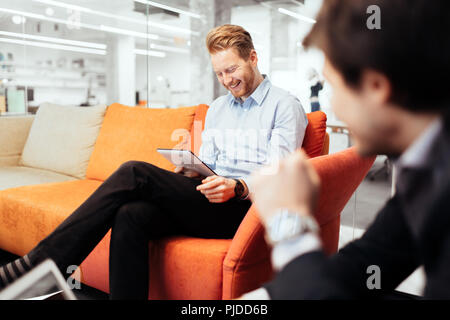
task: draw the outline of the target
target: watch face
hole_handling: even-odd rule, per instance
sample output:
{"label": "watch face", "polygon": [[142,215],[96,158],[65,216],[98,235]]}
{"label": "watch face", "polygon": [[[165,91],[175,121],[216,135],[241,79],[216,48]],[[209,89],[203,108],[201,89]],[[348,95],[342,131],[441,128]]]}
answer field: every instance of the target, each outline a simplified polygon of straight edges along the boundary
{"label": "watch face", "polygon": [[244,191],[244,187],[240,181],[236,180],[236,183],[235,190],[234,190],[237,197],[243,196],[242,195]]}

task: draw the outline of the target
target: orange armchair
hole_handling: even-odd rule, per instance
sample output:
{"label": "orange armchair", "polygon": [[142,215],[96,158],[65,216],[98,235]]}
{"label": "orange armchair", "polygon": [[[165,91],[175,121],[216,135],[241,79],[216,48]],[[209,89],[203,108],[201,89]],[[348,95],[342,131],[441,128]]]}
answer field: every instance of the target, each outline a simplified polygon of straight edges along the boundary
{"label": "orange armchair", "polygon": [[[348,200],[367,173],[374,161],[373,157],[364,159],[360,158],[352,147],[343,151],[330,155],[321,156],[310,160],[317,171],[322,181],[318,209],[314,214],[320,226],[320,234],[324,250],[328,254],[336,253],[338,246],[340,222],[340,214]],[[233,240],[223,263],[223,299],[233,299],[259,286],[270,279],[273,273],[270,260],[270,250],[264,239],[264,227],[260,224],[256,208],[252,206],[240,226]]]}

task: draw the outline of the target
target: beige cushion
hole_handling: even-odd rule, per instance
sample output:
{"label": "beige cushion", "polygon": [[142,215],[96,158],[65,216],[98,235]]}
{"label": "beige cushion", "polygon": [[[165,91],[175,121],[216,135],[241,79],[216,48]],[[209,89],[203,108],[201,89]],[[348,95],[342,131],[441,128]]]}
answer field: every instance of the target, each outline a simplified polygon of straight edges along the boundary
{"label": "beige cushion", "polygon": [[12,166],[10,167],[0,167],[0,190],[28,185],[41,184],[45,183],[58,182],[62,182],[72,180],[77,180],[76,178],[69,176],[46,170],[27,167]]}
{"label": "beige cushion", "polygon": [[35,116],[12,116],[10,117],[0,117],[0,166],[14,166],[18,165],[22,151],[25,145],[34,117]]}
{"label": "beige cushion", "polygon": [[44,103],[39,107],[34,120],[21,157],[20,165],[36,168],[49,170],[82,179],[85,175],[87,166],[102,123],[106,108],[105,104],[91,107],[66,106]]}

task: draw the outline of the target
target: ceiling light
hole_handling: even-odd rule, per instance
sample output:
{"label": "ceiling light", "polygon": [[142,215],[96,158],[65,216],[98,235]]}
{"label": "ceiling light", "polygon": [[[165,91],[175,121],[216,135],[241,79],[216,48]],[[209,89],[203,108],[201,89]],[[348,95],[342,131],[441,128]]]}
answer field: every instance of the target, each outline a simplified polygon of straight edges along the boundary
{"label": "ceiling light", "polygon": [[86,13],[115,19],[143,25],[147,25],[166,30],[173,31],[181,33],[198,35],[198,32],[193,32],[189,29],[172,26],[165,24],[148,21],[142,21],[137,19],[113,14],[105,12],[99,11],[84,7],[68,4],[62,2],[51,0],[34,0],[32,1],[41,3],[55,6],[74,10]]}
{"label": "ceiling light", "polygon": [[154,34],[150,34],[139,32],[128,30],[113,27],[102,25],[101,24],[100,29],[103,31],[115,33],[125,35],[129,35],[135,37],[145,38],[147,39],[158,40],[159,36]]}
{"label": "ceiling light", "polygon": [[88,53],[95,54],[104,55],[106,54],[106,50],[102,50],[87,48],[71,46],[41,42],[30,41],[13,39],[5,38],[0,38],[0,42],[16,44],[23,45],[39,47],[46,48],[61,50],[77,52]]}
{"label": "ceiling light", "polygon": [[54,9],[50,7],[47,7],[45,11],[45,13],[49,16],[53,16],[54,12]]}
{"label": "ceiling light", "polygon": [[151,43],[153,44],[150,44],[150,48],[152,49],[156,49],[163,50],[171,52],[180,53],[189,54],[189,50],[175,47],[169,46],[167,46],[155,44]]}
{"label": "ceiling light", "polygon": [[300,14],[287,10],[283,8],[278,8],[278,11],[283,14],[285,14],[292,17],[312,24],[316,23],[316,20],[310,18]]}
{"label": "ceiling light", "polygon": [[163,58],[167,57],[165,52],[149,50],[136,49],[134,50],[135,54],[151,56]]}
{"label": "ceiling light", "polygon": [[70,26],[74,26],[94,30],[110,32],[112,33],[129,35],[142,38],[156,40],[169,42],[173,42],[173,39],[157,36],[159,35],[136,32],[131,30],[123,29],[116,28],[103,25],[102,26],[98,26],[79,22],[75,22],[70,20],[66,20],[49,17],[43,15],[4,8],[0,8],[0,12],[4,12],[17,15],[21,15],[27,17],[40,20],[49,21],[64,24]]}
{"label": "ceiling light", "polygon": [[25,23],[26,20],[25,17],[18,15],[14,15],[12,18],[12,22],[15,24],[20,24]]}
{"label": "ceiling light", "polygon": [[136,2],[145,4],[162,9],[180,14],[183,14],[194,18],[201,19],[202,17],[201,15],[190,12],[176,8],[172,7],[162,4],[153,1],[141,0],[133,0]]}
{"label": "ceiling light", "polygon": [[4,31],[0,31],[0,35],[1,35],[20,38],[44,41],[58,43],[73,45],[99,49],[105,49],[108,47],[104,44],[96,43],[80,41],[70,40],[51,37],[39,36],[22,33],[16,33]]}

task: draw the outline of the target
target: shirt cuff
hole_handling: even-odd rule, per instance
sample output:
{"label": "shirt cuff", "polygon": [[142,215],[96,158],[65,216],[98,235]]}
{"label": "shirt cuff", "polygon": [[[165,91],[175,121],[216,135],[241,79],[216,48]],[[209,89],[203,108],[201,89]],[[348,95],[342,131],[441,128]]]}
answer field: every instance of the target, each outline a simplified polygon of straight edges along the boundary
{"label": "shirt cuff", "polygon": [[242,295],[239,299],[240,300],[270,300],[270,297],[266,289],[264,288],[260,288],[255,290],[254,290]]}
{"label": "shirt cuff", "polygon": [[272,250],[271,256],[273,268],[277,271],[279,271],[284,267],[291,261],[297,257],[304,254],[314,251],[321,250],[322,246],[321,241],[317,234],[310,232],[288,240],[283,241],[275,245]]}

